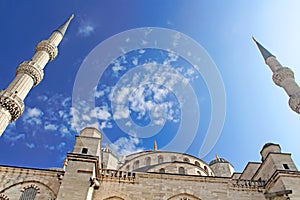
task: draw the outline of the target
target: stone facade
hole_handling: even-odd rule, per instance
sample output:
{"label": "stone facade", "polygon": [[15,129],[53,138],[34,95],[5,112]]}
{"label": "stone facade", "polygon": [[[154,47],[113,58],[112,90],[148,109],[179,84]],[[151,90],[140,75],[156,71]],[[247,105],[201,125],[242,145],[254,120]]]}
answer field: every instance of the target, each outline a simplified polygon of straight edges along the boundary
{"label": "stone facade", "polygon": [[37,190],[36,199],[45,200],[52,200],[56,199],[57,194],[59,190],[64,172],[62,169],[52,169],[46,170],[15,167],[4,166],[0,166],[0,200],[1,196],[11,200],[18,199],[22,196],[26,189],[31,188]]}
{"label": "stone facade", "polygon": [[[300,199],[300,173],[297,169],[289,153],[282,153],[279,144],[267,143],[261,150],[262,162],[249,162],[241,173],[234,172],[232,165],[227,160],[217,157],[208,164],[204,161],[191,155],[175,152],[150,150],[128,155],[121,162],[108,147],[101,149],[102,136],[100,132],[94,128],[86,128],[81,131],[81,135],[76,137],[76,142],[72,153],[67,153],[65,168],[45,170],[3,166],[0,167],[0,199],[18,199],[23,200],[52,199],[63,200],[67,199],[78,200],[191,200],[208,200],[212,199],[229,200],[266,200]],[[113,159],[103,156],[108,153],[114,155]]]}

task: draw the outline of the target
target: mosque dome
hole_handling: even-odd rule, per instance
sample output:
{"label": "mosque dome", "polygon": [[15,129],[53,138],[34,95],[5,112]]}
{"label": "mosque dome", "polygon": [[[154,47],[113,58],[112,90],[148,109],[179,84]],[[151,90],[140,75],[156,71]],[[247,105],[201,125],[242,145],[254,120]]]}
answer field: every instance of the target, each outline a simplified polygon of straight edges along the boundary
{"label": "mosque dome", "polygon": [[198,158],[188,154],[175,152],[165,151],[150,150],[148,151],[144,151],[132,154],[125,157],[124,163],[120,166],[119,170],[122,171],[143,172],[158,173],[177,174],[188,175],[209,176],[213,176],[214,174],[212,170],[209,165],[205,162]]}

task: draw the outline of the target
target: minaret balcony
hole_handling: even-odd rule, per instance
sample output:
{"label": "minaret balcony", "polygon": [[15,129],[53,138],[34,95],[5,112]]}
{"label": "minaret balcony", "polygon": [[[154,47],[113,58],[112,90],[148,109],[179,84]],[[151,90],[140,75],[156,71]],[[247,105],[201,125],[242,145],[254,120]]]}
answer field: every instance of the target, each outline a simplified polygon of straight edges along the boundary
{"label": "minaret balcony", "polygon": [[40,51],[44,51],[48,53],[49,55],[49,61],[51,61],[55,59],[58,53],[58,48],[53,44],[47,40],[44,40],[42,41],[38,44],[36,48],[36,52]]}
{"label": "minaret balcony", "polygon": [[10,121],[12,122],[19,118],[23,112],[24,110],[24,103],[17,95],[10,92],[5,91],[1,91],[0,94],[0,106],[4,108],[9,112],[11,116],[11,120]]}
{"label": "minaret balcony", "polygon": [[293,80],[294,82],[294,74],[292,70],[286,67],[282,67],[284,68],[280,68],[279,70],[275,71],[272,77],[273,80],[275,84],[281,87],[285,86],[284,85],[284,82],[288,80]]}
{"label": "minaret balcony", "polygon": [[43,71],[38,64],[32,61],[25,61],[21,63],[17,69],[16,73],[23,73],[27,74],[32,78],[34,82],[34,86],[38,85],[42,80],[44,75]]}
{"label": "minaret balcony", "polygon": [[300,95],[296,96],[291,96],[289,100],[289,105],[291,109],[299,114],[300,114]]}

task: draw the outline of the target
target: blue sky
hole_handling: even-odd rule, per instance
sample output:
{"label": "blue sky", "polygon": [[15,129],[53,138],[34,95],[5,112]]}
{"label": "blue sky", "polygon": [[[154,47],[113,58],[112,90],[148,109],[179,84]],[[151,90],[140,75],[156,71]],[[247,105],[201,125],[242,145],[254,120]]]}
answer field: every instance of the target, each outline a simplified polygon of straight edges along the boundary
{"label": "blue sky", "polygon": [[[149,27],[162,28],[180,33],[199,45],[207,52],[203,56],[212,60],[221,78],[226,97],[225,107],[226,115],[223,128],[215,145],[210,145],[212,149],[202,159],[208,162],[217,154],[229,160],[235,167],[237,171],[241,171],[248,161],[260,161],[259,152],[265,142],[279,143],[283,151],[292,153],[292,157],[299,167],[300,155],[298,146],[299,132],[299,116],[288,107],[288,98],[284,91],[272,82],[271,72],[265,64],[250,36],[255,36],[263,45],[273,53],[284,66],[288,66],[294,71],[298,84],[300,80],[299,38],[300,30],[299,13],[300,3],[296,1],[207,1],[160,0],[147,1],[143,0],[81,1],[72,4],[68,1],[53,1],[49,2],[43,1],[20,2],[12,1],[0,1],[1,34],[0,88],[4,89],[14,77],[16,68],[22,61],[30,59],[34,53],[35,45],[40,41],[46,38],[74,12],[75,16],[63,41],[60,45],[58,57],[46,66],[44,80],[30,92],[25,101],[26,109],[22,116],[17,122],[10,125],[0,139],[0,164],[7,165],[49,168],[61,166],[66,153],[72,151],[75,136],[85,125],[93,125],[103,130],[107,142],[119,154],[151,149],[153,145],[153,140],[157,140],[158,148],[164,149],[172,139],[178,138],[178,131],[185,121],[198,125],[195,135],[190,135],[190,129],[182,130],[189,132],[186,137],[170,149],[189,153],[198,157],[211,121],[213,104],[210,88],[216,92],[215,87],[205,80],[214,78],[200,70],[212,67],[203,65],[197,73],[189,61],[178,55],[174,55],[165,49],[150,49],[142,48],[120,55],[108,65],[92,91],[87,91],[95,96],[95,107],[90,107],[84,102],[74,103],[74,87],[84,65],[84,61],[90,61],[89,55],[111,38],[128,30]],[[178,93],[165,83],[183,83],[185,80],[195,93],[188,93],[187,99],[192,99],[190,95],[194,95],[198,109],[188,107],[187,111],[195,111],[199,118],[185,118],[182,99],[185,90]],[[129,116],[137,127],[146,127],[140,131],[127,133],[120,123],[129,124],[126,120]],[[150,81],[142,84],[125,81],[134,77],[139,72],[147,72],[143,78]],[[147,127],[151,123],[160,127],[157,133]],[[117,49],[112,45],[105,52],[113,52]],[[157,81],[150,79],[160,75]],[[124,108],[124,100],[130,108]],[[175,78],[179,82],[169,82]],[[198,54],[192,51],[191,55]],[[102,53],[99,58],[105,57]]]}

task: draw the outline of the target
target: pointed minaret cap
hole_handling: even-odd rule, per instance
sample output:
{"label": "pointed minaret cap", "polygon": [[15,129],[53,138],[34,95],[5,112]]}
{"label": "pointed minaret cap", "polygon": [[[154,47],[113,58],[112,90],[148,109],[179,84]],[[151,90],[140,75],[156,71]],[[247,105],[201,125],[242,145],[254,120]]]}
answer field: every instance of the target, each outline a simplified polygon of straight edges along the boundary
{"label": "pointed minaret cap", "polygon": [[72,14],[67,21],[56,30],[57,31],[63,35],[63,37],[71,21],[74,17],[74,14]]}
{"label": "pointed minaret cap", "polygon": [[157,149],[157,145],[156,140],[154,140],[154,144],[153,149],[155,152]]}
{"label": "pointed minaret cap", "polygon": [[275,57],[274,55],[273,55],[266,49],[252,36],[252,38],[257,45],[265,61],[267,60],[267,58],[272,56]]}

